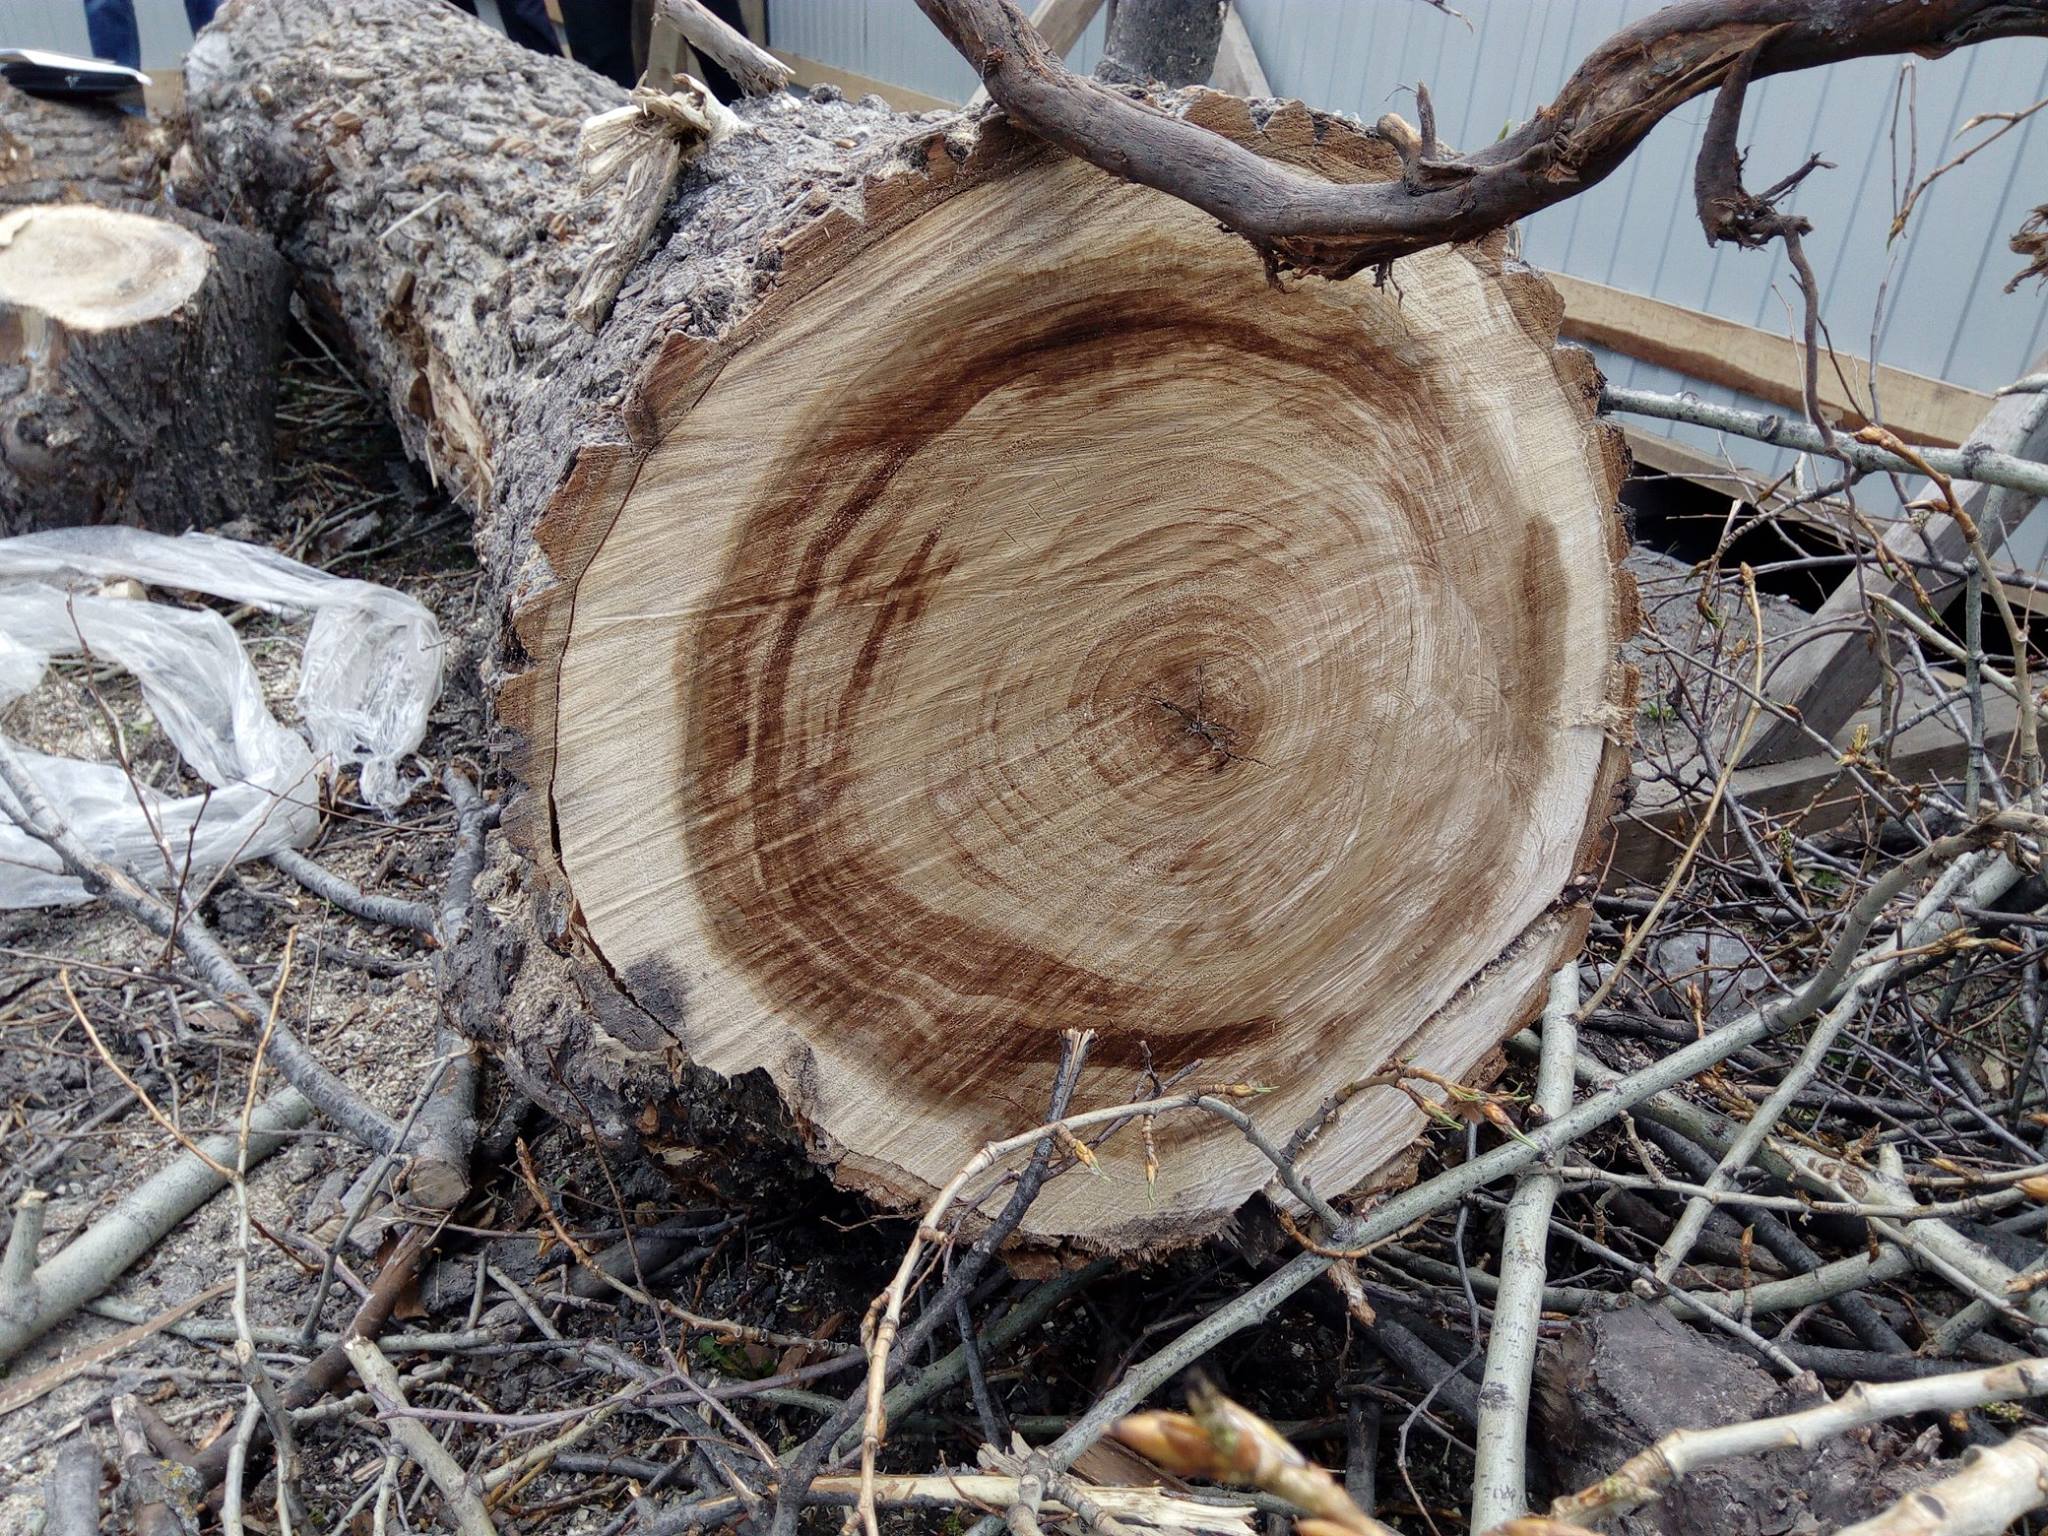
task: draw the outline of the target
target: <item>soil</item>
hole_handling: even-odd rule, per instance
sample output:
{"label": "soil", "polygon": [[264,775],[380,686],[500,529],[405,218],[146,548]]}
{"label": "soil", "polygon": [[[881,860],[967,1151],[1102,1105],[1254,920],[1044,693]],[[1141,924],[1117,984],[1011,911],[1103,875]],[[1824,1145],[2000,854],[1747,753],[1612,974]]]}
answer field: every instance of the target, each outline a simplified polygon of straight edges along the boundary
{"label": "soil", "polygon": [[[143,1112],[86,1040],[61,991],[65,974],[108,1047],[175,1123],[195,1135],[233,1122],[245,1093],[252,1049],[230,1017],[193,988],[162,984],[169,960],[130,920],[96,902],[70,909],[0,912],[0,1099],[10,1118],[0,1193],[9,1203],[30,1183],[49,1193],[45,1258],[178,1151],[175,1139]],[[396,440],[346,373],[302,333],[290,361],[279,415],[280,489],[271,515],[210,526],[207,531],[272,545],[321,567],[407,590],[442,617],[458,653],[422,755],[434,762],[482,758],[481,714],[473,683],[475,569],[462,520],[404,463]],[[315,899],[260,861],[221,878],[201,914],[259,987],[274,987],[287,935],[297,935],[287,988],[306,1039],[330,1068],[386,1113],[402,1117],[430,1068],[436,1005],[427,955],[414,935],[368,926]],[[0,1532],[33,1530],[52,1450],[118,1391],[138,1391],[190,1437],[205,1437],[241,1398],[233,1366],[216,1350],[158,1336],[0,1420]],[[125,675],[81,661],[58,663],[43,685],[0,718],[9,737],[46,751],[111,760],[117,718],[136,777],[156,787],[191,792],[180,763]],[[454,829],[446,803],[423,795],[391,821],[348,800],[345,785],[316,856],[329,867],[386,894],[427,898],[437,890]],[[212,1200],[107,1293],[108,1304],[152,1316],[231,1276],[236,1245],[234,1201]],[[250,1175],[252,1217],[280,1235],[318,1227],[365,1160],[358,1150],[316,1126]],[[258,1239],[250,1258],[250,1312],[262,1322],[297,1324],[310,1294],[304,1254]],[[237,622],[274,714],[292,723],[301,627],[253,612]],[[55,1331],[10,1368],[7,1388],[119,1331],[121,1323],[84,1315]],[[351,1306],[344,1289],[326,1311],[331,1328]],[[104,1422],[90,1431],[111,1451]]]}

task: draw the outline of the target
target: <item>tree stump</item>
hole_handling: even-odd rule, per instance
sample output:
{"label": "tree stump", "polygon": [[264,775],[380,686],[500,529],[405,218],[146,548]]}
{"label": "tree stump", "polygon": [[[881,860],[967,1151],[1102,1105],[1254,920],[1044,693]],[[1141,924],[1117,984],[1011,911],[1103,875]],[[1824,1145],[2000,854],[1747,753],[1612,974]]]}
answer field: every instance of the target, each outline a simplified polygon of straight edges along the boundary
{"label": "tree stump", "polygon": [[0,215],[0,535],[71,524],[122,522],[170,532],[268,509],[272,485],[272,414],[289,274],[266,242],[241,230],[163,211],[64,203],[23,206]]}
{"label": "tree stump", "polygon": [[[1396,1060],[1471,1081],[1583,937],[1577,883],[1595,864],[1624,764],[1632,680],[1616,652],[1634,617],[1614,502],[1622,462],[1585,353],[1555,347],[1559,301],[1495,241],[1404,260],[1390,283],[1271,282],[1250,248],[1183,203],[1125,184],[989,121],[901,118],[820,95],[739,105],[749,128],[686,171],[669,225],[595,337],[569,323],[564,300],[604,224],[573,178],[577,121],[623,99],[586,72],[510,48],[449,9],[383,0],[237,0],[193,51],[187,94],[214,177],[273,230],[391,398],[410,442],[470,505],[507,628],[494,670],[517,796],[506,820],[524,860],[497,887],[511,930],[483,966],[495,1049],[541,1100],[610,1134],[672,1135],[712,1080],[770,1081],[833,1176],[892,1205],[920,1205],[983,1143],[1041,1119],[1064,1030],[1096,1032],[1077,1107],[1118,1103],[1160,1081],[1260,1083],[1253,1113],[1275,1142],[1320,1124],[1301,1166],[1330,1195],[1400,1174],[1424,1115],[1395,1087],[1346,1088]],[[1055,1180],[1025,1222],[1025,1240],[1116,1252],[1165,1246],[1215,1231],[1274,1174],[1232,1127],[1192,1114],[1158,1121],[1156,1185],[1134,1125],[1101,1148],[1102,1176]],[[1242,102],[1199,91],[1172,104],[1211,130],[1334,179],[1397,176],[1394,155],[1351,124],[1290,105],[1260,123]]]}

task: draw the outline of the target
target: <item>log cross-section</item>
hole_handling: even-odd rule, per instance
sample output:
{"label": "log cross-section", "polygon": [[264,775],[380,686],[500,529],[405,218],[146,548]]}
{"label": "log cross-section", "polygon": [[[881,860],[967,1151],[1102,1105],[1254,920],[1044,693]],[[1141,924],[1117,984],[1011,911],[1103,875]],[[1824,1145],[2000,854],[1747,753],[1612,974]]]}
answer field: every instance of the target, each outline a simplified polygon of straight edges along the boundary
{"label": "log cross-section", "polygon": [[[600,217],[566,185],[573,128],[537,105],[576,94],[457,20],[383,0],[237,0],[196,51],[191,96],[216,175],[278,221],[428,449],[460,397],[482,548],[510,619],[498,706],[520,795],[508,818],[536,903],[499,903],[525,931],[494,1043],[533,1089],[584,1124],[661,1135],[698,1078],[768,1080],[837,1179],[896,1205],[921,1205],[980,1145],[1041,1115],[1065,1029],[1097,1032],[1076,1108],[1128,1100],[1159,1079],[1263,1084],[1255,1116],[1277,1142],[1324,1120],[1302,1167],[1330,1195],[1400,1174],[1423,1114],[1395,1087],[1343,1090],[1395,1061],[1469,1081],[1528,1013],[1585,925],[1567,898],[1598,857],[1622,768],[1632,680],[1616,651],[1634,616],[1613,508],[1621,462],[1586,354],[1557,347],[1558,299],[1493,241],[1418,255],[1391,285],[1272,280],[1252,249],[1197,211],[990,124],[912,122],[829,101],[744,104],[747,128],[686,172],[668,236],[589,338],[560,309]],[[1194,1115],[1158,1123],[1154,1187],[1134,1127],[1102,1147],[1100,1176],[1053,1180],[1024,1223],[1025,1241],[1128,1252],[1212,1233],[1274,1176],[1234,1127]],[[1289,105],[1259,123],[1241,101],[1200,91],[1169,103],[1211,132],[1330,180],[1398,176],[1393,153],[1345,123]],[[444,80],[482,77],[533,145],[495,179],[462,154]],[[377,232],[454,184],[462,203],[409,242]],[[344,66],[319,45],[341,12],[382,67]],[[589,1008],[533,995],[573,974]]]}

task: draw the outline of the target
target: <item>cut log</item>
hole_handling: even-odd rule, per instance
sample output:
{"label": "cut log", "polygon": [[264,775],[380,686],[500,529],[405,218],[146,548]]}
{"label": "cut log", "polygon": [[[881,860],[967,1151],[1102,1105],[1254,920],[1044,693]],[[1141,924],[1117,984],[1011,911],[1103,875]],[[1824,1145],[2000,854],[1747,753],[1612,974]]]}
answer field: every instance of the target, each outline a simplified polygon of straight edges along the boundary
{"label": "cut log", "polygon": [[[1277,1141],[1319,1121],[1333,1095],[1396,1059],[1470,1081],[1583,936],[1576,882],[1595,865],[1624,765],[1632,681],[1616,650],[1634,615],[1615,507],[1621,451],[1592,413],[1597,378],[1585,353],[1556,347],[1558,300],[1496,242],[1416,256],[1388,283],[1272,282],[1251,250],[1203,215],[987,123],[906,119],[818,95],[741,104],[747,128],[684,171],[669,223],[596,336],[574,327],[564,302],[605,221],[575,190],[578,123],[624,98],[583,71],[510,48],[449,8],[382,0],[234,0],[192,53],[187,94],[213,177],[268,224],[388,394],[410,443],[475,511],[488,581],[506,607],[496,702],[518,788],[506,819],[525,863],[498,872],[499,949],[476,959],[493,1048],[541,1101],[608,1134],[720,1131],[699,1088],[769,1080],[836,1178],[894,1205],[921,1205],[982,1143],[1041,1117],[1065,1029],[1097,1033],[1078,1106],[1116,1104],[1160,1078],[1267,1085],[1256,1118]],[[1130,1252],[1212,1233],[1273,1174],[1233,1129],[1194,1115],[1158,1124],[1156,1190],[1135,1127],[1102,1147],[1102,1176],[1055,1179],[1025,1223],[1028,1241]],[[1393,155],[1349,124],[1288,105],[1260,124],[1241,101],[1199,91],[1172,104],[1211,130],[1334,179],[1396,176]],[[1349,1094],[1302,1160],[1329,1194],[1398,1175],[1424,1116],[1400,1091]]]}
{"label": "cut log", "polygon": [[118,208],[64,203],[30,205],[0,213],[0,535],[71,524],[122,522],[170,532],[268,510],[272,490],[272,417],[290,275],[267,241],[236,228],[145,204]]}
{"label": "cut log", "polygon": [[175,144],[175,136],[159,122],[105,105],[65,102],[32,96],[0,81],[0,211],[24,205],[64,201],[113,202],[154,200],[159,194]]}

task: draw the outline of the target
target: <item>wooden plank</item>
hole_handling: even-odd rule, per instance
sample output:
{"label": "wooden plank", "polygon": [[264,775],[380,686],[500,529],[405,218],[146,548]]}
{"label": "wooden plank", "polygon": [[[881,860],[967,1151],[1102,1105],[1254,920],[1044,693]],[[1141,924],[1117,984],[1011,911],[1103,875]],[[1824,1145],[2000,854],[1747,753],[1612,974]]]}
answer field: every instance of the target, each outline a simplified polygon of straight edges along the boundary
{"label": "wooden plank", "polygon": [[[1031,13],[1031,22],[1053,52],[1063,59],[1072,51],[1105,0],[1040,0]],[[978,109],[989,100],[986,89],[978,88],[965,103],[968,110]]]}
{"label": "wooden plank", "polygon": [[1103,0],[1040,0],[1031,13],[1031,21],[1051,49],[1063,59],[1073,50],[1103,4]]}
{"label": "wooden plank", "polygon": [[150,83],[143,88],[143,99],[149,115],[161,119],[174,119],[182,116],[184,110],[185,74],[182,66],[175,68],[161,68],[148,71]]}
{"label": "wooden plank", "polygon": [[[1882,668],[1862,619],[1869,593],[1882,592],[1910,603],[1918,600],[1908,585],[1871,563],[1837,587],[1814,616],[1821,634],[1788,655],[1772,674],[1771,698],[1794,709],[1811,730],[1832,739],[1877,687]],[[2017,394],[1997,398],[1970,442],[2036,459],[2048,448],[2048,394]],[[2014,492],[1999,492],[1972,482],[1958,481],[1953,489],[1968,514],[1978,523],[1987,551],[1994,553],[2034,506],[2036,499]],[[1967,543],[1951,518],[1936,513],[1921,526],[1906,518],[1897,519],[1884,534],[1885,547],[1905,557],[1925,558],[1928,553],[1945,562],[1959,562],[1967,555]],[[1774,717],[1759,731],[1745,764],[1774,762],[1806,755],[1812,738],[1794,722]],[[1960,592],[1961,582],[1926,575],[1920,583],[1938,607]],[[1914,491],[1913,500],[1934,498],[1935,488],[1925,482]],[[2046,354],[2030,371],[2039,371],[2048,361]]]}
{"label": "wooden plank", "polygon": [[672,18],[658,10],[651,18],[646,60],[641,84],[662,91],[674,90],[676,75],[686,73],[701,79],[702,71],[683,35]]}
{"label": "wooden plank", "polygon": [[1267,98],[1274,94],[1242,18],[1238,4],[1232,2],[1225,15],[1222,35],[1210,83],[1216,89],[1247,98]]}
{"label": "wooden plank", "polygon": [[778,49],[771,49],[772,54],[792,69],[795,85],[807,87],[823,84],[835,86],[852,99],[871,94],[879,96],[898,111],[958,110],[957,103],[906,87],[877,80]]}
{"label": "wooden plank", "polygon": [[[1685,479],[1712,492],[1748,500],[1756,478],[1752,473],[1731,471],[1724,460],[1644,428],[1630,426],[1622,429],[1636,465],[1657,475]],[[1860,536],[1853,526],[1846,526],[1840,504],[1831,500],[1795,506],[1780,492],[1763,497],[1762,510],[1775,512],[1782,521],[1806,528],[1840,550],[1869,549],[1873,541]],[[2048,593],[2007,580],[2001,583],[2014,610],[2034,620],[2048,615]]]}
{"label": "wooden plank", "polygon": [[767,19],[766,0],[739,0],[739,9],[742,20],[742,27],[747,36],[760,47],[767,48],[769,43]]}
{"label": "wooden plank", "polygon": [[[1750,812],[1773,816],[1797,815],[1797,830],[1810,835],[1842,825],[1867,807],[1863,795],[1834,754],[1826,754],[1738,769],[1729,790]],[[1705,794],[1676,796],[1666,780],[1651,778],[1646,764],[1636,765],[1637,793],[1629,811],[1616,820],[1616,847],[1607,873],[1610,885],[1629,877],[1653,883],[1662,878],[1696,829]],[[1951,722],[1938,715],[1913,726],[1898,737],[1890,762],[1892,772],[1907,786],[1940,778],[1955,783],[1965,774],[1967,749]],[[1995,763],[2012,751],[2015,709],[2008,696],[1986,689],[1986,746]],[[1746,859],[1747,853],[1724,807],[1702,848],[1705,853]],[[1876,734],[1883,728],[1874,708],[1857,713],[1837,737],[1845,745],[1862,726]]]}
{"label": "wooden plank", "polygon": [[[1803,349],[1788,337],[1666,302],[1560,273],[1546,273],[1567,304],[1561,333],[1567,338],[1599,346],[1792,409],[1803,407]],[[1991,395],[1881,364],[1876,373],[1888,427],[1907,441],[1953,447],[1967,440],[1993,403]],[[1830,416],[1853,428],[1866,423],[1859,404],[1843,387],[1834,363],[1823,357],[1820,370],[1820,402]],[[1840,371],[1860,393],[1869,377],[1866,360],[1837,353]]]}

